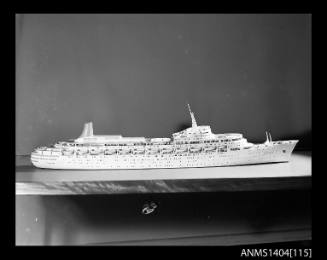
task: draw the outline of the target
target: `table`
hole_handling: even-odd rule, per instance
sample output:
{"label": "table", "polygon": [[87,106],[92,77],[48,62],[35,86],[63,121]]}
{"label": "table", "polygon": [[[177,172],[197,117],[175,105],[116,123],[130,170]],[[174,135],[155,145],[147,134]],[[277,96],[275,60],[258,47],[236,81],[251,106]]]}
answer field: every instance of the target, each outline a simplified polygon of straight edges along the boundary
{"label": "table", "polygon": [[[26,156],[18,157],[16,163],[16,244],[28,245],[239,245],[306,240],[311,240],[311,152],[294,152],[289,163],[225,167],[158,170],[116,170],[112,171],[46,170],[33,167]],[[141,215],[141,208],[144,202],[150,200],[158,203],[158,208],[152,215]]]}

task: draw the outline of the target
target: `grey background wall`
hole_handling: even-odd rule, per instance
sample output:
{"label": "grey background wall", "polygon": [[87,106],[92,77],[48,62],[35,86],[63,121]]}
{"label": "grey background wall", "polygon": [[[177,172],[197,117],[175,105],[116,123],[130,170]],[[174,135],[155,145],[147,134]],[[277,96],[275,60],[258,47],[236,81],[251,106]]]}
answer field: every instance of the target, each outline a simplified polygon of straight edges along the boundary
{"label": "grey background wall", "polygon": [[25,14],[16,16],[16,154],[29,154],[35,146],[48,144],[63,139],[75,138],[81,133],[84,122],[93,121],[96,134],[121,134],[125,136],[143,136],[154,137],[167,136],[191,124],[185,103],[189,102],[200,124],[209,124],[214,132],[241,132],[252,142],[265,141],[264,130],[270,130],[274,139],[300,138],[299,148],[311,149],[311,15],[289,15],[249,15],[195,14],[175,15],[133,14],[129,15],[61,14]]}

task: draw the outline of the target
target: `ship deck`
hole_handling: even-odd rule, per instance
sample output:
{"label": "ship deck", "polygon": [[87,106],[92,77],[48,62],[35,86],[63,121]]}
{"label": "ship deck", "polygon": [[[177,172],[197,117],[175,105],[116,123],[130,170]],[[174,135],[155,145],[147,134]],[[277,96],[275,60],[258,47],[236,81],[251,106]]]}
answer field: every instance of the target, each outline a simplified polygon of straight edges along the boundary
{"label": "ship deck", "polygon": [[300,189],[307,189],[311,188],[311,152],[294,152],[289,163],[260,164],[256,165],[199,168],[159,169],[129,170],[62,170],[40,169],[33,166],[30,161],[29,156],[17,156],[16,161],[16,195],[72,195],[95,194],[151,193],[207,192],[232,191],[242,191]]}

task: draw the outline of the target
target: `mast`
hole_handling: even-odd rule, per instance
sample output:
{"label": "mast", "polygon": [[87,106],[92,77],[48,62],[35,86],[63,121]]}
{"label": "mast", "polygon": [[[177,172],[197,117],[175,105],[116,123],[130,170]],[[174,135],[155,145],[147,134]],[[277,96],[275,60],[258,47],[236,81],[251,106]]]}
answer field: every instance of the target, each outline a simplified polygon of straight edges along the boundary
{"label": "mast", "polygon": [[268,131],[264,132],[266,133],[266,139],[265,144],[268,144],[272,142],[272,138],[270,132],[266,132]]}
{"label": "mast", "polygon": [[266,139],[265,144],[268,144],[270,142],[269,139],[268,132],[266,130],[265,135],[266,133]]}
{"label": "mast", "polygon": [[186,105],[188,105],[188,109],[192,120],[192,127],[197,127],[197,123],[193,112],[192,112],[189,104]]}

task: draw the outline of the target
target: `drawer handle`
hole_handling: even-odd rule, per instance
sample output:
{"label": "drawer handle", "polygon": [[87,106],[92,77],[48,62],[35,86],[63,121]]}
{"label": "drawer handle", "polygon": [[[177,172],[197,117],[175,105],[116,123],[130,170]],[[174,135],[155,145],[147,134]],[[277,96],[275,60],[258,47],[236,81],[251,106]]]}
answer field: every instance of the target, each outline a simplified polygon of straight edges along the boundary
{"label": "drawer handle", "polygon": [[157,207],[157,204],[153,202],[149,203],[147,203],[143,205],[142,210],[142,214],[146,214],[145,215],[153,213]]}

